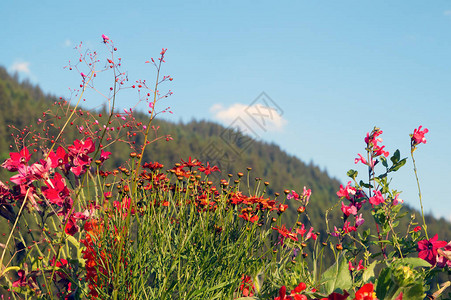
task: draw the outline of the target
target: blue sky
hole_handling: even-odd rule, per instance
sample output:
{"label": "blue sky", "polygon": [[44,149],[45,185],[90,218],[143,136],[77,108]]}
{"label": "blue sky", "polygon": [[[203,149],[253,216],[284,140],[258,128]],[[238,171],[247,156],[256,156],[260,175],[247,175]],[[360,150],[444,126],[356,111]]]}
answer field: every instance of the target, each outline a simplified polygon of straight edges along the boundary
{"label": "blue sky", "polygon": [[[69,60],[78,58],[74,48],[81,40],[91,50],[103,50],[101,35],[106,34],[114,41],[131,78],[153,79],[155,72],[145,61],[158,55],[162,48],[168,48],[164,72],[175,79],[168,86],[174,93],[163,106],[170,105],[174,114],[163,117],[172,121],[199,119],[215,120],[228,127],[239,115],[260,139],[278,144],[283,149],[307,162],[311,161],[346,183],[346,170],[355,168],[365,173],[364,167],[354,165],[354,158],[364,150],[363,136],[376,125],[383,130],[384,143],[390,152],[400,148],[402,156],[408,156],[410,149],[408,134],[420,125],[428,128],[427,141],[415,154],[422,187],[425,211],[451,220],[451,193],[446,189],[451,183],[450,139],[451,119],[451,2],[447,1],[230,1],[76,1],[5,1],[0,3],[1,18],[0,65],[41,86],[44,91],[60,96],[69,96],[69,89],[79,83],[80,75],[62,69]],[[393,176],[393,187],[403,191],[401,198],[414,207],[419,207],[413,167],[409,158],[407,165]],[[280,109],[274,111],[272,120],[263,128],[245,114],[246,109],[264,91]],[[128,96],[118,100],[122,107],[134,106],[136,100]],[[84,105],[98,106],[100,100],[93,96]]]}

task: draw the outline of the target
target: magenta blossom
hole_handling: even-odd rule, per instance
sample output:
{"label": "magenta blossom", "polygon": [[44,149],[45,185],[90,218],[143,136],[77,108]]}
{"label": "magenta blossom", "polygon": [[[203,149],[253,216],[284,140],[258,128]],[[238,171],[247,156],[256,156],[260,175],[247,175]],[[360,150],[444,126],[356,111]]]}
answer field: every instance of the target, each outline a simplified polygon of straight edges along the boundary
{"label": "magenta blossom", "polygon": [[438,234],[435,235],[435,236],[428,240],[423,240],[418,242],[418,246],[417,251],[419,252],[418,257],[423,259],[430,263],[430,264],[435,265],[437,262],[437,253],[438,255],[437,249],[444,247],[447,245],[447,241],[438,241]]}
{"label": "magenta blossom", "polygon": [[26,146],[19,152],[11,152],[10,154],[10,158],[5,161],[2,165],[2,167],[12,172],[14,172],[18,170],[20,166],[27,164],[31,157],[31,155],[28,150]]}

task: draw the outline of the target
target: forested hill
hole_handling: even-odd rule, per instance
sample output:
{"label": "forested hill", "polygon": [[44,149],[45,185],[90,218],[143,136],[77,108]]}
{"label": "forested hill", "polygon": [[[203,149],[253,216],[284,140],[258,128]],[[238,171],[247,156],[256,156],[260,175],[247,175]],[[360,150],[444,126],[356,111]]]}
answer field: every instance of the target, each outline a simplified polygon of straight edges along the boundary
{"label": "forested hill", "polygon": [[[312,190],[312,196],[307,210],[315,230],[325,233],[324,212],[339,201],[336,194],[341,182],[328,176],[327,172],[312,164],[306,164],[299,159],[284,152],[276,145],[253,140],[233,130],[227,129],[215,123],[204,121],[192,121],[186,124],[156,120],[154,125],[159,127],[158,135],[170,134],[173,140],[167,142],[163,139],[151,144],[144,155],[144,162],[157,161],[169,168],[182,159],[186,161],[190,157],[218,166],[222,172],[212,175],[217,178],[226,178],[230,172],[236,180],[238,171],[247,174],[247,167],[251,167],[250,176],[251,185],[268,181],[267,191],[272,198],[277,191],[283,196],[284,189],[302,191],[304,186]],[[0,124],[0,151],[2,160],[9,157],[9,146],[12,142],[10,135],[16,131],[7,124],[20,129],[31,124],[36,124],[36,120],[58,99],[44,94],[39,88],[26,82],[19,82],[16,76],[10,76],[4,68],[0,67]],[[428,217],[428,227],[431,232],[439,233],[440,238],[449,240],[451,236],[451,225],[443,219],[438,220]],[[129,159],[130,150],[126,145],[116,144],[108,150],[114,153],[110,163],[117,166]],[[297,215],[296,210],[297,206],[293,203],[288,214],[293,220]],[[331,216],[337,220],[342,213],[337,206]],[[67,135],[74,138],[80,138],[75,130]],[[138,114],[136,119],[147,117]],[[242,192],[250,194],[246,187]],[[255,178],[262,178],[257,182]]]}

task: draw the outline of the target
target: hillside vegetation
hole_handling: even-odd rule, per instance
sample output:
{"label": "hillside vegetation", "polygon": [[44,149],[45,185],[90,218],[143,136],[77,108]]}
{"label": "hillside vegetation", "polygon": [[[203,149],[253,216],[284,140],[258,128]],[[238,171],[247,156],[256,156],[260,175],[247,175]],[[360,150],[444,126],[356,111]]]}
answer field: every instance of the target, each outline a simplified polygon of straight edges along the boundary
{"label": "hillside vegetation", "polygon": [[[284,189],[302,191],[304,186],[313,190],[307,210],[311,223],[320,234],[325,236],[324,212],[329,208],[335,206],[329,215],[330,219],[337,221],[342,214],[336,193],[340,185],[339,181],[329,176],[327,172],[312,163],[307,164],[296,157],[287,154],[276,145],[253,140],[239,133],[212,122],[202,121],[192,121],[186,124],[182,123],[173,123],[160,120],[156,120],[154,125],[159,127],[158,134],[162,136],[169,133],[173,139],[169,141],[159,140],[147,148],[143,161],[148,162],[159,161],[168,169],[182,159],[186,161],[191,157],[217,166],[221,169],[221,173],[212,173],[211,178],[227,178],[229,173],[233,175],[232,179],[237,179],[237,172],[244,173],[245,178],[249,175],[250,186],[270,182],[266,189],[268,197],[274,198],[276,193],[280,193],[279,200],[284,198]],[[38,87],[33,85],[26,81],[19,82],[18,77],[9,75],[5,68],[0,67],[0,124],[0,158],[3,160],[9,156],[13,142],[11,135],[27,126],[35,126],[37,119],[55,103],[60,100],[56,97],[47,95]],[[440,239],[451,240],[451,225],[443,219],[437,220],[431,216],[427,216],[429,232],[438,233]],[[113,153],[109,162],[111,167],[118,167],[130,153],[130,149],[127,144],[115,143],[107,149]],[[288,222],[288,226],[294,223],[297,217],[297,203],[291,202],[287,213],[290,217],[292,223]],[[68,127],[66,134],[66,140],[83,138],[74,127]],[[137,113],[136,118],[145,120],[146,115]],[[304,212],[301,216],[301,221],[309,222]],[[416,216],[419,222],[419,213],[411,210]],[[253,168],[250,172],[247,171],[247,167]],[[3,180],[6,173],[1,173]],[[410,220],[406,217],[405,224]],[[302,158],[302,148],[299,154]],[[334,221],[330,224],[333,228]]]}

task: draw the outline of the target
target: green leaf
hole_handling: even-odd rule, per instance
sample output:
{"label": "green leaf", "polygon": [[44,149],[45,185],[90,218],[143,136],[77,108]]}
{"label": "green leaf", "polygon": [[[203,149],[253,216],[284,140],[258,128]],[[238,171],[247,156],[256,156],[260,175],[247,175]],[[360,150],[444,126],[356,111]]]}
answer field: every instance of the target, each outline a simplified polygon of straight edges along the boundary
{"label": "green leaf", "polygon": [[362,279],[364,283],[368,283],[369,281],[373,281],[375,276],[374,271],[374,269],[376,265],[377,261],[375,261],[369,265],[364,271],[362,275]]}
{"label": "green leaf", "polygon": [[359,185],[364,187],[367,188],[372,188],[374,187],[370,184],[365,183],[361,180],[359,183]]}
{"label": "green leaf", "polygon": [[350,170],[347,172],[347,176],[353,179],[355,179],[357,177],[358,173],[358,171],[354,170],[350,169],[352,170]]}
{"label": "green leaf", "polygon": [[341,292],[344,290],[349,290],[352,286],[352,280],[346,259],[344,257],[344,252],[338,257],[338,261],[323,273],[321,278],[322,284],[321,288],[323,289],[325,294],[330,294],[335,291]]}
{"label": "green leaf", "polygon": [[376,295],[378,299],[385,299],[385,297],[390,287],[391,282],[391,276],[390,278],[391,270],[388,268],[384,268],[380,273],[376,283],[376,290],[375,288]]}
{"label": "green leaf", "polygon": [[395,165],[399,162],[400,158],[400,151],[398,150],[397,149],[391,158],[390,158],[393,164],[394,165]]}
{"label": "green leaf", "polygon": [[387,159],[383,156],[381,156],[380,159],[382,163],[383,166],[387,168],[388,168],[388,166]]}
{"label": "green leaf", "polygon": [[405,158],[403,159],[392,166],[389,170],[389,171],[393,171],[394,172],[398,170],[404,165],[405,165],[407,158]]}
{"label": "green leaf", "polygon": [[422,283],[417,282],[416,284],[410,287],[406,288],[399,289],[403,291],[403,298],[411,300],[423,300],[426,295],[425,294],[424,287]]}
{"label": "green leaf", "polygon": [[407,258],[400,259],[401,261],[401,262],[412,265],[414,268],[421,267],[426,267],[430,268],[432,265],[428,262],[420,258],[412,257]]}

